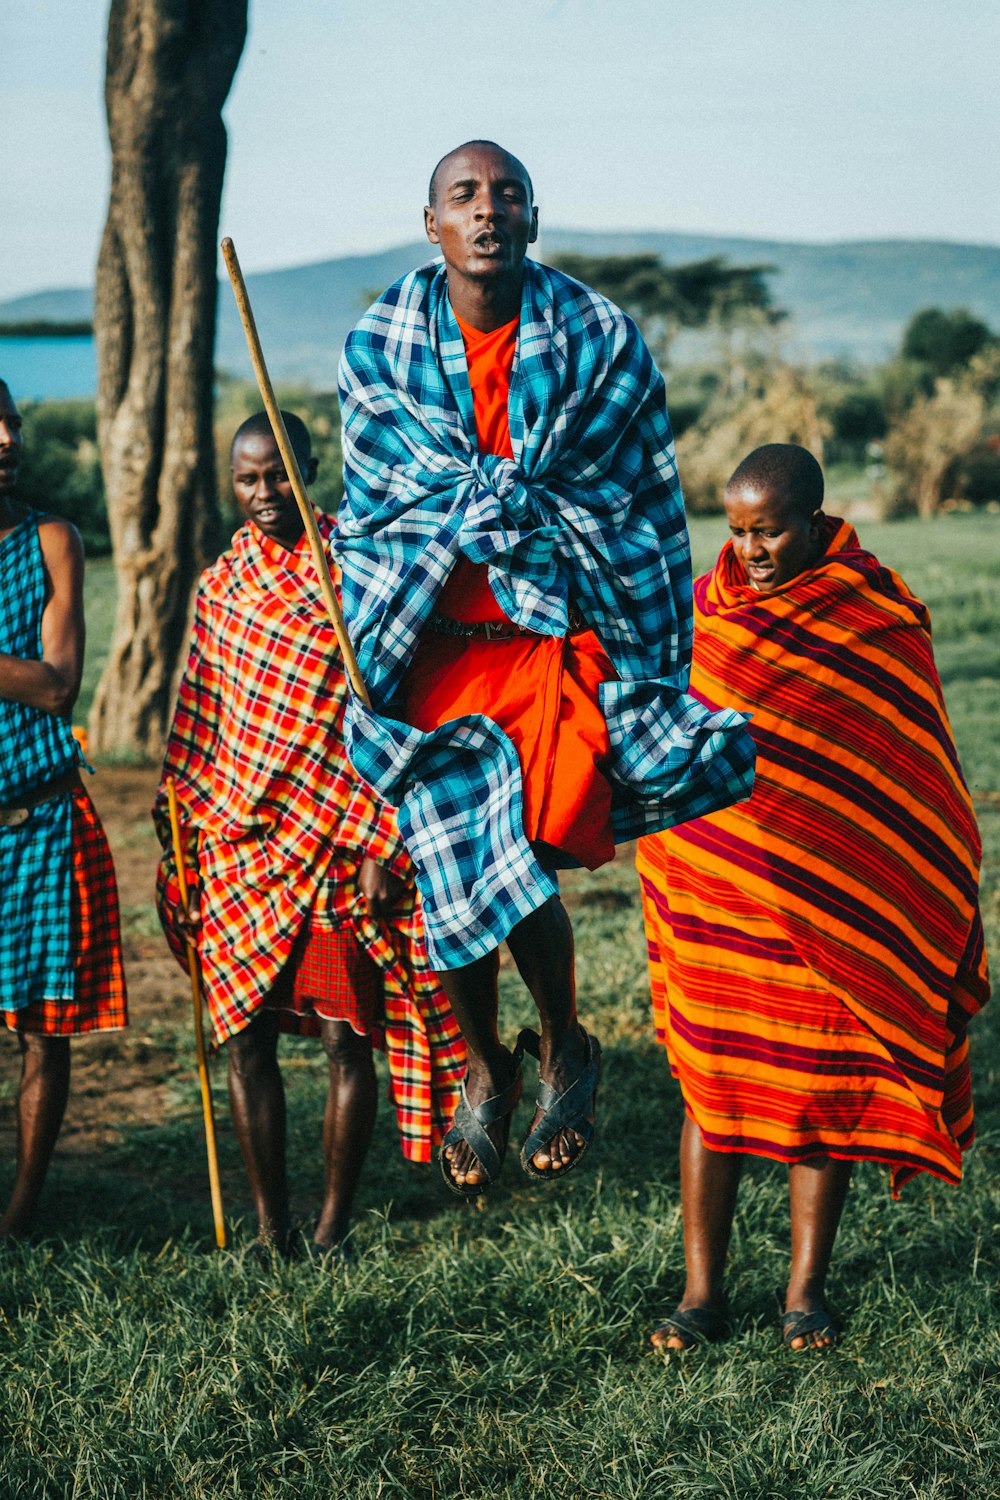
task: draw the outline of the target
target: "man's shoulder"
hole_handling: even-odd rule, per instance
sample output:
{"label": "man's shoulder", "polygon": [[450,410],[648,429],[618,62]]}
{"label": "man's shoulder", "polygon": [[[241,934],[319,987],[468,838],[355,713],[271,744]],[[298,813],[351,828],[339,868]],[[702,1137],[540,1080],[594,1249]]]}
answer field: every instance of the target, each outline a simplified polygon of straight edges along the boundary
{"label": "man's shoulder", "polygon": [[219,599],[231,594],[238,589],[238,581],[235,568],[237,546],[243,527],[233,535],[230,546],[202,571],[198,583],[198,594],[207,599]]}
{"label": "man's shoulder", "polygon": [[345,353],[372,335],[384,334],[396,323],[404,319],[412,319],[425,305],[432,285],[445,274],[443,261],[438,258],[407,272],[388,287],[367,309],[348,335]]}
{"label": "man's shoulder", "polygon": [[78,569],[83,568],[84,550],[80,533],[70,521],[51,513],[42,513],[37,518],[38,541],[48,570],[65,568]]}
{"label": "man's shoulder", "polygon": [[526,261],[526,271],[534,280],[541,300],[550,302],[554,309],[564,317],[577,319],[583,323],[595,323],[608,332],[617,332],[629,338],[640,337],[637,327],[631,318],[609,298],[557,268],[533,261]]}

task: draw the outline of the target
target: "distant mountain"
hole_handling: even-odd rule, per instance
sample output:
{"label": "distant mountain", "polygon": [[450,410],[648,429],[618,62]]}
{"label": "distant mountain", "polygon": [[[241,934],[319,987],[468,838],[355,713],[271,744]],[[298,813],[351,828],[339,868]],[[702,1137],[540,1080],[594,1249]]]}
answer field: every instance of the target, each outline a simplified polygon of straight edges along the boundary
{"label": "distant mountain", "polygon": [[[692,234],[550,230],[536,247],[542,260],[564,252],[607,254],[655,251],[671,264],[720,255],[734,262],[772,264],[771,284],[774,301],[791,315],[784,337],[791,354],[807,359],[844,355],[867,364],[885,358],[898,344],[901,331],[914,312],[925,306],[965,307],[995,328],[1000,328],[1000,247],[917,241],[854,242],[811,244]],[[283,381],[301,381],[324,387],[335,383],[337,362],[344,339],[372,294],[430,257],[427,243],[415,241],[377,254],[339,258],[300,267],[250,275],[247,282],[272,376]],[[0,322],[34,319],[75,320],[92,316],[92,294],[84,288],[35,293],[0,303]],[[221,285],[217,362],[221,369],[250,377],[250,366],[229,286]]]}

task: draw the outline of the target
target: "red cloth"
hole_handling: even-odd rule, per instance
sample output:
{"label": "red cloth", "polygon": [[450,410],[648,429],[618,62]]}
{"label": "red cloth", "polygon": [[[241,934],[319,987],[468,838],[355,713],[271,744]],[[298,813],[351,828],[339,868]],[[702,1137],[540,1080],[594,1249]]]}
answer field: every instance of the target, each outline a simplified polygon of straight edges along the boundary
{"label": "red cloth", "polygon": [[[613,666],[593,631],[584,631],[562,638],[528,635],[499,640],[473,640],[427,633],[421,641],[403,687],[403,717],[425,732],[468,712],[486,714],[508,735],[518,753],[522,769],[524,829],[529,840],[544,844],[593,870],[614,857],[615,848],[611,825],[611,787],[602,770],[611,750],[599,698],[600,683],[614,677]],[[516,320],[486,335],[458,320],[465,347],[480,452],[514,458],[506,408],[520,320]],[[437,599],[437,613],[467,623],[506,620],[490,589],[487,564],[475,564],[461,557]]]}
{"label": "red cloth", "polygon": [[119,1029],[128,1025],[127,1004],[121,945],[118,895],[112,858],[104,831],[88,792],[81,784],[72,791],[71,853],[73,877],[72,940],[75,961],[73,1001],[37,1001],[15,1012],[3,1011],[9,1030],[57,1036],[68,1036],[94,1030]]}
{"label": "red cloth", "polygon": [[[235,535],[233,548],[203,573],[196,601],[192,646],[180,686],[163,772],[176,780],[188,864],[197,877],[200,900],[199,956],[213,1032],[220,1045],[247,1025],[286,969],[320,929],[350,928],[383,976],[384,1044],[405,1156],[426,1162],[453,1114],[465,1060],[465,1047],[438,979],[429,969],[413,873],[392,814],[358,778],[346,758],[342,731],[348,687],[307,539],[289,552],[247,524]],[[405,896],[385,921],[372,919],[359,886],[361,864],[368,856],[406,881]],[[169,943],[186,966],[186,945],[171,924],[175,877],[163,785],[153,812],[165,854],[158,873],[157,899]],[[303,1029],[294,1009],[282,1012],[282,1029]],[[330,517],[316,517],[327,545],[334,529]]]}
{"label": "red cloth", "polygon": [[376,1046],[384,1047],[384,988],[381,969],[357,937],[352,925],[328,928],[307,925],[288,964],[264,1004],[279,1013],[279,1030],[305,1035],[320,1035],[320,1020],[345,1021],[358,1035],[371,1036]]}

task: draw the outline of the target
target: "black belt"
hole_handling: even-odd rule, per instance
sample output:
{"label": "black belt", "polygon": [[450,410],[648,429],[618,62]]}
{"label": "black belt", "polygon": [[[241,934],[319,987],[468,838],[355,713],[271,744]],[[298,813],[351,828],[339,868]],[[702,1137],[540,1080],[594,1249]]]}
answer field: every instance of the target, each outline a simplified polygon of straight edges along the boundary
{"label": "black belt", "polygon": [[17,827],[26,822],[31,812],[35,807],[56,799],[70,792],[80,785],[79,769],[73,768],[39,788],[21,795],[16,804],[0,806],[0,827]]}
{"label": "black belt", "polygon": [[[466,622],[433,613],[426,622],[425,629],[438,635],[474,640],[503,640],[523,637],[544,638],[540,633],[520,626],[511,621],[498,621]],[[578,633],[589,628],[575,609],[569,611],[570,634]]]}

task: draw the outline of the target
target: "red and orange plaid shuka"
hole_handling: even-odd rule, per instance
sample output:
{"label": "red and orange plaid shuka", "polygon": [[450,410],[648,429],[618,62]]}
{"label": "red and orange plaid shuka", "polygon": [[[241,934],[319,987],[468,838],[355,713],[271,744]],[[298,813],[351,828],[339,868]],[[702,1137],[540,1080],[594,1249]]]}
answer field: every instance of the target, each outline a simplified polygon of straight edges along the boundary
{"label": "red and orange plaid shuka", "polygon": [[[373,1036],[386,1052],[405,1157],[427,1161],[452,1116],[465,1063],[464,1045],[440,984],[428,966],[413,872],[391,812],[356,775],[345,757],[342,728],[347,689],[334,631],[325,614],[317,573],[305,537],[294,552],[272,542],[248,524],[236,534],[233,547],[203,574],[197,595],[192,645],[180,688],[163,773],[175,778],[189,862],[199,882],[201,915],[200,960],[213,1031],[220,1043],[241,1030],[262,1004],[279,1002],[282,1029],[301,1032],[319,1029],[283,979],[322,952],[324,932],[334,953],[351,934],[381,972],[385,1016]],[[360,863],[370,856],[407,882],[406,895],[388,921],[373,921],[357,886]],[[156,895],[165,919],[164,896],[174,877],[165,791],[162,785],[153,812],[165,852]],[[320,515],[320,531],[328,544],[333,522]],[[357,1020],[335,1004],[322,1010]],[[352,986],[345,978],[345,1006]]]}

